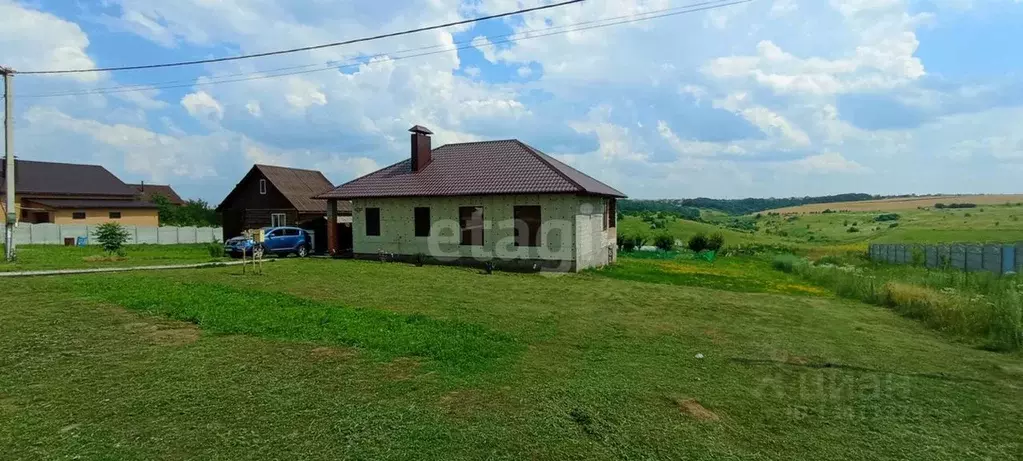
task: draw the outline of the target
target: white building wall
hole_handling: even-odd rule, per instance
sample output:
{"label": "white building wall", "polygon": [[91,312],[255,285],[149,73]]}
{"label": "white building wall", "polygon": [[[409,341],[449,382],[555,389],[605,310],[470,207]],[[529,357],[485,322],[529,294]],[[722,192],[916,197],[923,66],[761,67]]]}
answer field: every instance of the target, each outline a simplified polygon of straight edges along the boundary
{"label": "white building wall", "polygon": [[[560,270],[578,270],[608,263],[608,241],[614,243],[613,229],[611,236],[602,229],[604,206],[602,197],[583,197],[565,194],[444,197],[415,197],[364,199],[353,200],[353,250],[358,255],[373,255],[381,253],[405,256],[425,255],[442,260],[469,258],[481,261],[496,260],[526,259],[553,262],[564,262]],[[541,238],[539,248],[514,247],[514,206],[541,205]],[[484,231],[484,246],[461,246],[458,229],[459,208],[464,206],[483,206],[486,227]],[[429,207],[433,227],[430,238],[415,236],[414,211],[415,207]],[[380,208],[380,236],[366,236],[365,208]],[[579,232],[578,226],[586,226],[586,232]]]}
{"label": "white building wall", "polygon": [[576,217],[577,265],[577,270],[602,266],[615,261],[617,252],[616,230],[613,226],[604,231],[604,223],[607,199],[600,197],[585,196],[579,198],[579,212]]}
{"label": "white building wall", "polygon": [[[355,254],[377,254],[381,252],[390,254],[412,256],[420,254],[437,258],[474,258],[483,261],[493,259],[532,259],[548,261],[565,261],[570,264],[575,261],[574,224],[573,218],[578,205],[577,198],[572,195],[506,195],[450,197],[422,197],[363,199],[353,200],[353,245]],[[541,205],[541,238],[539,248],[514,247],[514,206]],[[459,208],[465,206],[482,206],[484,210],[484,246],[460,246],[460,234],[458,230]],[[415,236],[414,211],[415,207],[429,207],[433,227],[430,238]],[[380,208],[380,236],[366,236],[365,208]]]}

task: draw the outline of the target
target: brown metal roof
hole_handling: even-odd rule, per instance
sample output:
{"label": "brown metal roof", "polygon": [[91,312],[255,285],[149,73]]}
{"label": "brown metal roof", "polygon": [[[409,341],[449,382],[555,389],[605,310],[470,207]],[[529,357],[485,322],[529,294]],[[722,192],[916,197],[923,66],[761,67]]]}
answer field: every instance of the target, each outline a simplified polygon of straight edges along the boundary
{"label": "brown metal roof", "polygon": [[357,198],[419,196],[454,196],[473,195],[573,193],[617,197],[626,197],[623,193],[517,140],[503,140],[443,145],[433,150],[431,163],[418,172],[411,172],[410,160],[405,160],[344,184],[317,198],[353,199]]}
{"label": "brown metal roof", "polygon": [[148,184],[128,184],[129,187],[133,187],[141,200],[149,202],[155,194],[165,197],[171,204],[182,205],[186,202],[174,191],[172,187],[168,185]]}
{"label": "brown metal roof", "polygon": [[155,204],[143,201],[133,200],[69,199],[29,199],[29,202],[41,205],[48,208],[59,209],[151,209],[158,208]]}
{"label": "brown metal roof", "polygon": [[[135,195],[135,191],[102,166],[20,160],[16,160],[15,169],[15,192],[20,195],[33,194],[75,196],[123,196],[130,201]],[[0,179],[4,174],[5,167],[0,163]],[[0,192],[6,189],[0,180]]]}
{"label": "brown metal roof", "polygon": [[321,212],[326,213],[326,200],[311,198],[333,188],[333,184],[319,171],[264,165],[255,165],[255,168],[262,172],[269,182],[281,192],[299,212]]}

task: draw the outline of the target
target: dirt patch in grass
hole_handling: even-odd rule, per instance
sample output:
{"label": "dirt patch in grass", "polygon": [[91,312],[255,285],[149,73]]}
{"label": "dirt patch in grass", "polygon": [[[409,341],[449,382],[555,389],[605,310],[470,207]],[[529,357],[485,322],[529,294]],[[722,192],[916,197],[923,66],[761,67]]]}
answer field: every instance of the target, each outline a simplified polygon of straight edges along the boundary
{"label": "dirt patch in grass", "polygon": [[421,365],[419,361],[413,358],[405,357],[399,357],[390,362],[383,365],[384,375],[389,379],[396,381],[406,381],[412,379],[418,375]]}
{"label": "dirt patch in grass", "polygon": [[728,342],[724,334],[716,329],[708,329],[704,331],[704,335],[710,339],[712,343],[718,345],[723,344]]}
{"label": "dirt patch in grass", "polygon": [[91,256],[83,257],[82,260],[88,263],[119,262],[126,261],[127,259],[126,257],[114,255],[93,255]]}
{"label": "dirt patch in grass", "polygon": [[149,337],[158,345],[177,346],[189,344],[196,342],[201,337],[201,332],[197,327],[191,326],[185,328],[163,329],[159,329],[150,333]]}
{"label": "dirt patch in grass", "polygon": [[317,347],[310,350],[310,357],[315,360],[326,360],[335,358],[339,358],[343,359],[353,357],[358,354],[357,350],[350,348],[326,347]]}
{"label": "dirt patch in grass", "polygon": [[136,322],[124,324],[125,329],[140,335],[157,345],[170,346],[181,346],[197,342],[201,335],[201,330],[195,325],[182,322],[162,323]]}
{"label": "dirt patch in grass", "polygon": [[701,421],[717,421],[720,419],[718,415],[704,407],[695,399],[689,398],[691,399],[675,400],[681,412]]}

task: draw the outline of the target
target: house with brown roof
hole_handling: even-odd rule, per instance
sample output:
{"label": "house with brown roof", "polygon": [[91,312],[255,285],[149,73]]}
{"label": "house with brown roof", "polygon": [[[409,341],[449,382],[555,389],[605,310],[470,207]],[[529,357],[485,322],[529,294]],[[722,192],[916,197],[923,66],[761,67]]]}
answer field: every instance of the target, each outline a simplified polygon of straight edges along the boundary
{"label": "house with brown roof", "polygon": [[[117,222],[128,225],[157,227],[159,223],[158,210],[154,204],[138,199],[135,191],[102,166],[21,160],[15,161],[15,211],[21,222],[31,223],[82,224],[100,224],[108,222]],[[4,167],[0,164],[0,177],[4,176]],[[0,183],[0,193],[5,193],[5,186]]]}
{"label": "house with brown roof", "polygon": [[[268,227],[289,226],[298,227],[315,231],[317,240],[323,240],[314,245],[323,249],[326,245],[327,201],[314,196],[333,189],[333,185],[320,171],[257,164],[253,166],[215,210],[221,214],[225,239],[237,236],[246,230]],[[350,212],[345,204],[341,204],[341,213]]]}
{"label": "house with brown roof", "polygon": [[577,271],[610,263],[616,260],[616,199],[626,197],[623,193],[561,162],[518,140],[507,140],[450,144],[433,149],[429,130],[417,125],[412,128],[410,158],[344,184],[316,197],[329,200],[328,214],[333,213],[335,202],[350,201],[353,212],[353,257],[469,265],[482,265],[489,262],[499,269]]}
{"label": "house with brown roof", "polygon": [[138,184],[128,184],[128,186],[134,188],[139,199],[146,202],[153,202],[153,196],[161,196],[167,199],[170,204],[180,206],[186,204],[182,198],[170,185],[148,184],[142,182]]}

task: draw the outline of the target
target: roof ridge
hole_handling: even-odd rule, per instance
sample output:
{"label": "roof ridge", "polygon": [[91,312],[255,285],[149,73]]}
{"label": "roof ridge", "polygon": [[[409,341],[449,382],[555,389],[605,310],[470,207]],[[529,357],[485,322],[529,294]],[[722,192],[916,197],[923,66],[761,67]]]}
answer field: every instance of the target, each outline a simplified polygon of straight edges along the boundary
{"label": "roof ridge", "polygon": [[576,187],[580,191],[584,191],[587,189],[576,181],[568,177],[561,169],[554,166],[549,160],[547,154],[543,153],[523,142],[516,139],[514,141],[524,148],[528,152],[565,180]]}
{"label": "roof ridge", "polygon": [[273,168],[289,170],[301,171],[322,173],[321,171],[313,169],[301,168],[289,167],[276,165],[262,164],[254,164],[255,167],[266,168]]}
{"label": "roof ridge", "polygon": [[16,162],[40,163],[49,164],[60,165],[79,166],[94,167],[103,168],[104,170],[108,169],[105,166],[97,164],[85,163],[78,163],[62,162],[54,161],[32,160],[25,159],[15,158]]}

